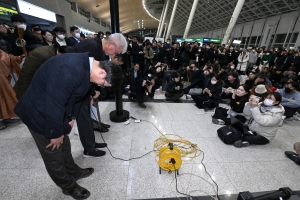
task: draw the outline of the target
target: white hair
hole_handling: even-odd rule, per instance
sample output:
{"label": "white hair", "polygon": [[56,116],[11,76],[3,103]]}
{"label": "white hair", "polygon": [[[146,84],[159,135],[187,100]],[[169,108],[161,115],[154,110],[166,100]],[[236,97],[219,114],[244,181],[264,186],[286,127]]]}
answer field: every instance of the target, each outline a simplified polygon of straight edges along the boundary
{"label": "white hair", "polygon": [[127,50],[127,42],[124,36],[122,35],[124,34],[119,33],[115,33],[110,35],[109,35],[107,39],[107,40],[112,41],[116,44],[116,48],[120,48],[121,46],[122,50],[121,54],[125,53]]}

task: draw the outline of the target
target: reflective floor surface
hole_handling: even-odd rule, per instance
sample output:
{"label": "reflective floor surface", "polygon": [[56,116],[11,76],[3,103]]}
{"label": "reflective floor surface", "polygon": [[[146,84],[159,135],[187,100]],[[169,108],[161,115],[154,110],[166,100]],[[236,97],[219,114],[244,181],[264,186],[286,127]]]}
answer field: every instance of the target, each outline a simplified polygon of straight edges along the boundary
{"label": "reflective floor surface", "polygon": [[[223,144],[217,136],[217,130],[220,126],[211,123],[211,113],[204,114],[203,110],[196,108],[193,103],[146,102],[147,109],[142,109],[134,102],[123,102],[123,107],[130,112],[131,116],[142,120],[140,124],[133,121],[128,125],[109,122],[109,114],[115,107],[115,102],[99,102],[102,121],[112,125],[109,132],[102,134],[113,156],[125,159],[133,157],[138,157],[153,150],[154,140],[161,135],[153,125],[143,120],[148,120],[154,123],[159,130],[163,133],[171,134],[175,133],[196,144],[204,153],[204,163],[208,171],[219,187],[218,194],[235,194],[242,191],[249,191],[254,192],[274,190],[287,186],[294,190],[300,190],[300,167],[285,157],[284,151],[292,149],[294,142],[300,141],[299,122],[295,121],[285,122],[278,132],[276,137],[270,144],[263,146],[252,146],[245,148],[237,148]],[[78,184],[88,189],[91,193],[90,199],[141,199],[175,197],[184,196],[176,193],[175,174],[163,171],[161,175],[153,152],[142,158],[130,161],[121,161],[113,158],[105,148],[107,155],[99,158],[82,158],[83,149],[78,136],[76,125],[70,135],[72,147],[72,153],[76,163],[81,167],[95,167],[95,172],[90,177],[79,180]],[[0,147],[1,151],[0,166],[0,199],[72,199],[61,193],[60,189],[54,184],[48,175],[34,141],[26,127],[22,122],[11,124],[7,129],[0,131]],[[189,162],[184,162],[179,170],[178,183],[179,191],[195,196],[215,195],[216,187],[205,172],[201,162],[203,154]],[[103,142],[99,132],[95,132],[97,142]]]}

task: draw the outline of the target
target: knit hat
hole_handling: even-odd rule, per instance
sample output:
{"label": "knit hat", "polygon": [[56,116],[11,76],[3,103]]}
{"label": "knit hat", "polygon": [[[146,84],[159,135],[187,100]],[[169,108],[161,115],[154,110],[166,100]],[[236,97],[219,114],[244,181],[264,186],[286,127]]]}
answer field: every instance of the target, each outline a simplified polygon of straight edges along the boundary
{"label": "knit hat", "polygon": [[259,85],[255,88],[255,92],[258,94],[263,94],[267,92],[267,90],[265,86],[266,85]]}

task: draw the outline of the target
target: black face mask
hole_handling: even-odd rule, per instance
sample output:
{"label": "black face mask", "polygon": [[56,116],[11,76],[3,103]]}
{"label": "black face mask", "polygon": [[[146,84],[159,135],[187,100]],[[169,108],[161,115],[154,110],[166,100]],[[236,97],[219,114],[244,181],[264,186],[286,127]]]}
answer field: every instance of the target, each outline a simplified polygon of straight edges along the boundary
{"label": "black face mask", "polygon": [[287,93],[293,92],[292,91],[290,88],[286,87],[285,90],[286,94]]}

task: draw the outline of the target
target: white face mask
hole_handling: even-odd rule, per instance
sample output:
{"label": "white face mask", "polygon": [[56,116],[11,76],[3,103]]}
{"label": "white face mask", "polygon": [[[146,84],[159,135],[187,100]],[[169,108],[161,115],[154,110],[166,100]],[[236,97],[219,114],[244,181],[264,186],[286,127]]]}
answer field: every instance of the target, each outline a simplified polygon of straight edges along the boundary
{"label": "white face mask", "polygon": [[264,101],[264,105],[267,106],[272,106],[274,101],[270,99],[265,99]]}
{"label": "white face mask", "polygon": [[231,69],[234,69],[234,66],[230,66]]}
{"label": "white face mask", "polygon": [[230,50],[233,50],[233,48],[230,48]]}
{"label": "white face mask", "polygon": [[266,55],[269,55],[269,53],[266,53]]}
{"label": "white face mask", "polygon": [[78,40],[80,37],[80,33],[76,33],[75,36]]}
{"label": "white face mask", "polygon": [[25,30],[26,30],[26,27],[28,27],[24,24],[19,24],[17,27],[20,29],[21,28]]}
{"label": "white face mask", "polygon": [[142,46],[142,43],[138,43],[138,46]]}
{"label": "white face mask", "polygon": [[217,83],[217,81],[215,81],[211,80],[211,84],[213,85]]}
{"label": "white face mask", "polygon": [[66,37],[62,34],[60,34],[56,36],[58,37],[58,38],[62,40]]}
{"label": "white face mask", "polygon": [[167,42],[167,44],[170,44],[170,42]]}

